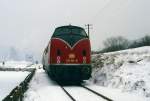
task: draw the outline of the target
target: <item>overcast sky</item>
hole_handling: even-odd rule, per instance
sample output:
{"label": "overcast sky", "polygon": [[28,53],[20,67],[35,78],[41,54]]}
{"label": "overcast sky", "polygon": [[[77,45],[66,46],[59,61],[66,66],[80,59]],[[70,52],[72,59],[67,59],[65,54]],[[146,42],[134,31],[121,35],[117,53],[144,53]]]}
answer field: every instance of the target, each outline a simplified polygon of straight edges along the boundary
{"label": "overcast sky", "polygon": [[107,38],[113,36],[123,36],[130,39],[134,39],[142,37],[146,34],[150,34],[150,0],[0,0],[0,38],[1,42],[0,43],[0,47],[7,46],[13,46],[19,49],[25,50],[29,50],[35,53],[39,58],[42,54],[42,52],[46,46],[56,26],[66,25],[70,24],[85,27],[84,25],[88,23],[93,24],[93,29],[91,29],[91,35],[92,50],[96,50],[102,48],[102,42]]}

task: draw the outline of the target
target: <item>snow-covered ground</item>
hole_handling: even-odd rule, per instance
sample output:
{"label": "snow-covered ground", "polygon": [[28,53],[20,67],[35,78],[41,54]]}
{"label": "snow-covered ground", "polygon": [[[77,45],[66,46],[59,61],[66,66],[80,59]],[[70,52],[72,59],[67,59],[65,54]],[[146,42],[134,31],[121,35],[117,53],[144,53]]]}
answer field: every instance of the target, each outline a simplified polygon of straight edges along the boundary
{"label": "snow-covered ground", "polygon": [[129,93],[131,94],[135,94],[139,96],[144,97],[148,100],[150,101],[150,48],[148,45],[147,47],[143,47],[139,48],[125,50],[121,51],[113,52],[102,54],[97,54],[93,55],[92,60],[92,64],[94,68],[93,70],[92,77],[90,80],[93,84],[96,84],[102,86],[114,88],[118,88],[119,89],[123,92]]}
{"label": "snow-covered ground", "polygon": [[[45,72],[41,69],[37,69],[35,75],[31,81],[29,85],[29,89],[27,91],[24,96],[25,96],[24,101],[59,101],[71,101],[71,100],[65,93],[55,82],[51,80]],[[109,88],[105,87],[97,86],[93,84],[87,83],[85,83],[86,86],[111,98],[115,101],[149,101],[144,99],[146,98],[140,97],[136,96],[138,95],[132,94],[132,95],[128,93],[124,93],[119,90]],[[76,86],[65,86],[65,89],[78,101],[105,101],[105,100],[84,89],[80,87]]]}
{"label": "snow-covered ground", "polygon": [[93,92],[88,91],[85,89],[81,87],[75,86],[69,86],[64,88],[78,101],[106,101],[106,100],[100,97],[95,94],[91,93]]}
{"label": "snow-covered ground", "polygon": [[38,69],[35,74],[35,75],[32,79],[29,85],[29,89],[27,91],[24,96],[25,96],[24,101],[51,101],[49,100],[54,101],[71,101],[68,97],[63,91],[56,83],[51,80],[50,79],[46,73],[42,69]]}
{"label": "snow-covered ground", "polygon": [[32,63],[31,62],[23,61],[6,61],[4,65],[3,65],[1,61],[0,63],[1,68],[2,67],[15,68],[24,68],[31,65]]}
{"label": "snow-covered ground", "polygon": [[[98,92],[99,93],[106,95],[108,95],[106,96],[110,98],[114,101],[148,101],[150,100],[143,97],[136,95],[138,94],[134,94],[127,92],[123,92],[119,89],[116,89],[108,87],[104,87],[96,85],[95,85],[91,84],[93,85],[88,85],[89,88],[93,90]],[[92,99],[91,101],[93,101]]]}
{"label": "snow-covered ground", "polygon": [[28,77],[26,76],[31,72],[16,72],[12,71],[10,72],[4,71],[0,71],[0,101],[4,98],[17,86],[26,78],[24,77]]}
{"label": "snow-covered ground", "polygon": [[[25,72],[17,71],[0,71],[0,101],[5,97],[17,86],[25,79],[30,72],[24,71]],[[5,62],[5,65],[3,65],[1,61],[0,64],[0,68],[17,68],[15,69],[20,68],[34,68],[38,67],[37,68],[41,67],[41,64],[35,65],[31,65],[31,63],[30,62],[22,61],[9,61]]]}
{"label": "snow-covered ground", "polygon": [[[149,69],[150,63],[150,47],[146,46],[148,47],[144,47],[138,48],[125,50],[121,51],[113,52],[102,54],[96,54],[92,56],[92,64],[93,68],[92,77],[90,80],[86,81],[85,85],[90,88],[100,93],[101,93],[115,101],[150,101],[150,67]],[[50,101],[48,100],[57,101],[72,101],[57,84],[49,78],[47,74],[43,71],[42,66],[41,64],[38,65],[34,65],[30,66],[33,67],[37,68],[37,70],[29,85],[29,88],[25,94],[24,101]],[[65,86],[66,90],[74,97],[78,100],[83,101],[99,101],[103,100],[95,95],[94,95],[87,91],[82,88],[75,86]],[[4,80],[1,84],[1,80],[0,83],[0,88],[2,84],[4,85],[5,78],[0,75],[0,79]],[[15,63],[9,63],[10,67],[11,66]],[[19,67],[21,66],[17,66],[18,64],[17,62],[15,67]],[[15,80],[11,78],[10,78],[9,80]],[[18,80],[19,78],[15,79]],[[22,78],[21,81],[23,80]],[[1,95],[1,90],[0,93]]]}

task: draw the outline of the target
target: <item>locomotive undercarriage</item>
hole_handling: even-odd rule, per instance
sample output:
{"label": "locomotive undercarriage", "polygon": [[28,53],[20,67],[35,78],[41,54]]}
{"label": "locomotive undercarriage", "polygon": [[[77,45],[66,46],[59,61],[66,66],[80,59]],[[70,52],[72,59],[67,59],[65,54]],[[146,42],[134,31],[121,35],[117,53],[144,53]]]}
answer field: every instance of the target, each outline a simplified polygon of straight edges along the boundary
{"label": "locomotive undercarriage", "polygon": [[82,64],[84,65],[78,64],[74,64],[76,65],[70,64],[72,65],[68,64],[54,64],[50,65],[46,68],[49,75],[51,79],[58,81],[73,82],[75,82],[89,79],[91,76],[91,65],[89,64]]}

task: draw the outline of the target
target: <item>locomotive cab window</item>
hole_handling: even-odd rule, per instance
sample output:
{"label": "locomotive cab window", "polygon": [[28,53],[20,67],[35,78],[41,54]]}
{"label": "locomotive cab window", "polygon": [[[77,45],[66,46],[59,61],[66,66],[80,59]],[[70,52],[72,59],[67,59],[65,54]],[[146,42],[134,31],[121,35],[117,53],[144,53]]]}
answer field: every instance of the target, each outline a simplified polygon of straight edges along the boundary
{"label": "locomotive cab window", "polygon": [[56,29],[53,36],[67,35],[70,34],[79,35],[84,37],[88,37],[84,29],[79,27],[73,26],[66,26],[68,27],[64,26],[62,27],[60,27]]}
{"label": "locomotive cab window", "polygon": [[86,56],[86,51],[84,49],[82,52],[83,57],[84,56]]}

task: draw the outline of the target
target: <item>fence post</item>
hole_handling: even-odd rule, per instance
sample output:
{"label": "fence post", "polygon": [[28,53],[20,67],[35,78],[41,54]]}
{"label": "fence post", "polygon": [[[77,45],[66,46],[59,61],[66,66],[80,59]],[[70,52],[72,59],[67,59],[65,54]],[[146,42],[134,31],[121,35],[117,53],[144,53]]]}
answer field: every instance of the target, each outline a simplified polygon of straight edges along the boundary
{"label": "fence post", "polygon": [[10,96],[10,101],[13,101],[13,96]]}
{"label": "fence post", "polygon": [[23,87],[24,86],[20,86],[20,91],[21,93],[20,97],[20,101],[24,100],[23,99],[23,89],[22,91]]}

